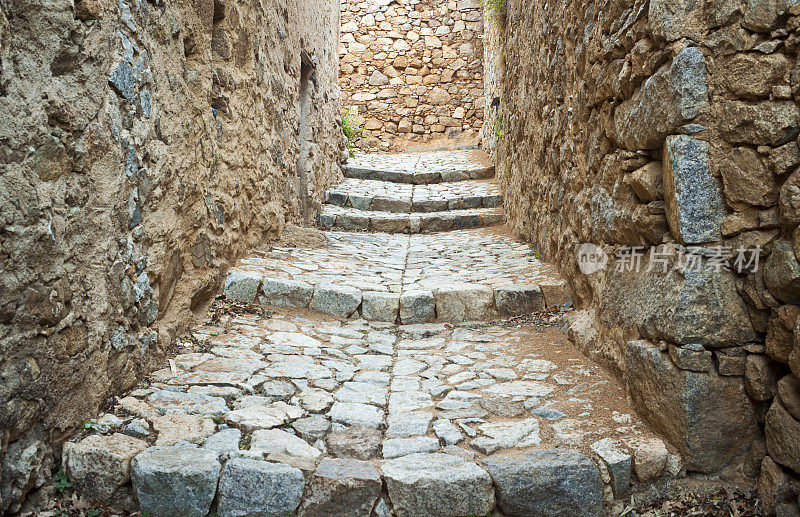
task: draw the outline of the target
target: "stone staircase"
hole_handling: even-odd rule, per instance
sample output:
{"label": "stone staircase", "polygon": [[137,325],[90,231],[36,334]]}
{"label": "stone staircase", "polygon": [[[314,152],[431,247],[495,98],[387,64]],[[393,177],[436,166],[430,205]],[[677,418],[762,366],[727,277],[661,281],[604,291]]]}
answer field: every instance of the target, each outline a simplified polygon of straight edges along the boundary
{"label": "stone staircase", "polygon": [[[65,444],[62,461],[65,473],[84,501],[101,500],[155,517],[179,515],[341,517],[437,517],[479,515],[544,515],[597,516],[622,513],[632,483],[681,474],[681,460],[633,413],[622,385],[567,343],[558,309],[530,317],[536,311],[569,303],[569,293],[556,273],[538,259],[530,246],[510,239],[493,227],[422,234],[348,232],[290,228],[282,243],[256,252],[231,271],[225,283],[226,300],[216,302],[207,321],[179,339],[168,362],[94,421],[88,434]],[[349,180],[328,192],[332,207],[343,210],[383,209],[412,213],[468,205],[474,210],[496,210],[501,198],[492,182],[466,178],[490,176],[490,169],[473,166],[465,153],[441,153],[431,156],[363,157],[346,172],[371,177]],[[450,180],[437,184],[414,183],[426,173],[428,179]],[[402,178],[413,182],[387,184],[385,177]],[[498,319],[526,315],[526,320]]]}
{"label": "stone staircase", "polygon": [[493,167],[485,164],[464,162],[455,164],[443,154],[427,156],[415,155],[403,161],[395,159],[379,164],[370,156],[364,154],[342,168],[347,180],[327,191],[325,204],[319,218],[320,225],[325,228],[397,233],[426,233],[492,226],[503,222],[502,194],[498,185],[491,179],[494,175]]}
{"label": "stone staircase", "polygon": [[502,191],[492,179],[494,168],[464,151],[406,155],[360,155],[344,167],[346,181],[328,190],[319,221],[321,228],[348,230],[326,232],[327,246],[307,248],[275,248],[244,260],[230,272],[224,287],[228,300],[284,307],[308,308],[338,317],[361,317],[369,321],[408,324],[441,321],[484,321],[496,318],[527,315],[546,308],[571,303],[566,284],[552,268],[537,259],[530,245],[519,243],[494,232],[474,228],[495,226],[503,222]]}

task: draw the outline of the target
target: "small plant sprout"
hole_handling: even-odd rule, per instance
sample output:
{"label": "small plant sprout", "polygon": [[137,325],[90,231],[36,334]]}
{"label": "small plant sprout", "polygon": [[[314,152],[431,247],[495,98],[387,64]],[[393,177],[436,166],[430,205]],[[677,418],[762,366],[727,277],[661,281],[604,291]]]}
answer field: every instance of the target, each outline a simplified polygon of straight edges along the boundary
{"label": "small plant sprout", "polygon": [[363,138],[363,133],[362,126],[364,122],[364,118],[359,114],[358,107],[354,106],[344,110],[341,115],[342,129],[347,140],[348,147],[353,147],[357,142]]}
{"label": "small plant sprout", "polygon": [[60,493],[64,493],[64,492],[72,487],[72,483],[70,482],[68,477],[64,469],[60,469],[55,476],[54,486]]}
{"label": "small plant sprout", "polygon": [[93,419],[88,419],[84,421],[84,430],[87,434],[91,434],[97,431],[97,420],[92,418]]}

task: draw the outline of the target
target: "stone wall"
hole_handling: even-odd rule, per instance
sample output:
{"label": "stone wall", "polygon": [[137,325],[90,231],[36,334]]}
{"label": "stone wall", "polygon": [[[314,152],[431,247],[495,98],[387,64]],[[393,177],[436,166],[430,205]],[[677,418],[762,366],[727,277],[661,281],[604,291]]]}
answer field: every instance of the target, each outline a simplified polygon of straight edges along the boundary
{"label": "stone wall", "polygon": [[223,0],[17,0],[0,3],[0,405],[0,515],[38,484],[51,463],[50,446],[57,445],[111,396],[130,387],[157,362],[196,309],[217,293],[228,264],[263,240],[278,237],[285,222],[312,216],[325,188],[341,174],[337,165],[344,147],[339,118],[338,57],[339,7],[324,0],[248,0],[240,3]]}
{"label": "stone wall", "polygon": [[484,118],[485,122],[482,126],[480,132],[481,147],[490,157],[494,163],[497,158],[496,153],[498,145],[503,136],[502,115],[502,94],[505,56],[503,47],[504,29],[506,22],[504,10],[491,8],[492,4],[487,2],[484,12],[484,93],[485,99]]}
{"label": "stone wall", "polygon": [[[800,151],[797,140],[800,129],[799,8],[789,1],[733,0],[595,0],[585,1],[508,0],[503,33],[497,40],[504,57],[500,106],[503,136],[497,147],[498,174],[504,186],[507,214],[515,231],[538,244],[546,258],[556,260],[572,285],[578,311],[571,334],[586,353],[604,361],[627,378],[637,409],[682,451],[689,471],[714,472],[745,458],[744,472],[759,477],[768,510],[780,504],[796,505],[800,451],[800,319],[800,268],[797,258],[800,247]],[[608,255],[605,268],[592,274],[580,273],[577,255],[581,243],[594,243]],[[759,268],[736,269],[737,248],[762,247]],[[617,270],[627,246],[642,246],[641,269]],[[686,271],[685,257],[702,255],[699,269]],[[735,257],[719,259],[718,246],[731,248]]]}
{"label": "stone wall", "polygon": [[390,149],[396,140],[425,141],[443,137],[473,139],[481,127],[484,114],[483,79],[482,6],[481,0],[342,0],[342,18],[340,51],[341,67],[340,83],[346,107],[357,107],[364,120],[365,139],[360,142],[360,147]]}

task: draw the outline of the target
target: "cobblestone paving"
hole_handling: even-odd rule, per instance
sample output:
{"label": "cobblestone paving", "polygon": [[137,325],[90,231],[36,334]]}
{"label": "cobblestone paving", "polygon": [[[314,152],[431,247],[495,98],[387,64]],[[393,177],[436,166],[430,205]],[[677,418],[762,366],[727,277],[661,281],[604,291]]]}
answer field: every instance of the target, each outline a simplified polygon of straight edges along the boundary
{"label": "cobblestone paving", "polygon": [[[504,236],[496,229],[464,230],[425,235],[343,232],[290,228],[283,244],[253,253],[228,274],[223,299],[214,303],[207,321],[179,340],[170,361],[98,419],[90,436],[64,445],[63,462],[68,477],[84,498],[118,501],[149,515],[273,515],[373,517],[486,515],[493,508],[511,515],[603,515],[616,498],[621,505],[635,474],[642,482],[664,473],[679,475],[682,462],[632,412],[621,384],[571,346],[561,329],[570,293],[551,267],[539,261],[531,247]],[[464,153],[442,153],[431,156],[362,158],[362,164],[404,167],[413,173],[458,162],[465,171]],[[414,190],[400,186],[380,191],[388,196],[407,195]],[[456,186],[427,191],[465,192]]]}
{"label": "cobblestone paving", "polygon": [[520,283],[558,282],[558,276],[553,267],[538,260],[531,245],[513,240],[482,230],[464,230],[432,235],[403,235],[380,233],[324,232],[329,244],[322,247],[275,247],[249,257],[241,262],[236,269],[243,272],[259,273],[269,277],[297,280],[314,285],[320,283],[335,283],[369,291],[399,292],[411,289],[430,289],[455,283],[477,283],[491,286]]}
{"label": "cobblestone paving", "polygon": [[[173,357],[169,366],[152,374],[149,381],[120,399],[114,408],[97,421],[98,434],[67,446],[64,458],[75,485],[94,491],[97,473],[86,466],[89,461],[101,463],[110,454],[134,457],[134,490],[152,514],[175,511],[174,501],[165,501],[166,492],[135,477],[138,466],[143,476],[163,476],[187,462],[186,476],[174,478],[183,497],[198,498],[198,465],[238,465],[235,475],[246,483],[263,461],[279,463],[304,474],[308,484],[327,461],[357,460],[356,465],[389,475],[400,457],[419,464],[396,474],[400,478],[418,475],[428,461],[439,461],[441,453],[462,465],[486,465],[500,458],[515,458],[529,451],[581,452],[577,458],[611,458],[605,471],[608,485],[621,491],[630,482],[631,454],[654,439],[632,411],[618,382],[573,349],[556,326],[558,315],[517,323],[395,325],[361,320],[345,321],[312,313],[283,310],[268,315],[242,314],[227,315],[193,329],[192,340],[179,344],[184,351]],[[400,490],[390,488],[387,494],[367,493],[367,507],[381,504],[403,516],[404,499]],[[328,493],[327,509],[344,504],[357,515],[343,491]],[[300,496],[278,495],[279,507],[292,511],[300,504]],[[490,487],[470,508],[495,505],[495,497]],[[217,502],[223,510],[228,503],[238,509],[253,502],[229,501],[218,491]],[[438,491],[452,485],[452,470],[446,467]],[[187,449],[176,456],[152,459],[176,448]],[[444,509],[422,515],[452,515]],[[237,515],[233,509],[218,515]],[[423,497],[440,498],[439,492]]]}
{"label": "cobblestone paving", "polygon": [[392,212],[432,212],[472,208],[493,208],[502,205],[502,194],[499,185],[492,181],[467,181],[426,185],[408,185],[374,180],[346,179],[344,182],[329,189],[326,196],[326,202],[336,206],[356,208],[360,210],[380,210]]}
{"label": "cobblestone paving", "polygon": [[429,153],[390,155],[373,155],[357,154],[343,167],[344,175],[350,178],[371,179],[411,184],[424,184],[486,178],[492,177],[495,172],[485,157],[474,151],[442,151]]}

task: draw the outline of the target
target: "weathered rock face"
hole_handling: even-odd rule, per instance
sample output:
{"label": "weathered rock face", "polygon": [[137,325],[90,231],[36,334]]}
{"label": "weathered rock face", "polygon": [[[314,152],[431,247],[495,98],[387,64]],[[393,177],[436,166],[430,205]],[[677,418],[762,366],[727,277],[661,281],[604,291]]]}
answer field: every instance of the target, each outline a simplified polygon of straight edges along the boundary
{"label": "weathered rock face", "polygon": [[643,83],[630,99],[622,103],[614,114],[615,127],[618,141],[625,147],[634,151],[640,149],[654,149],[660,147],[665,137],[676,132],[679,127],[695,119],[708,107],[708,95],[705,60],[701,50],[695,47],[689,47],[680,52],[669,65],[665,65]]}
{"label": "weathered rock face", "polygon": [[130,471],[132,458],[149,447],[145,441],[119,434],[109,436],[93,435],[79,443],[66,443],[63,452],[63,462],[68,476],[79,491],[87,497],[94,499],[110,500],[117,489],[130,481],[131,476]]}
{"label": "weathered rock face", "polygon": [[395,139],[428,140],[445,136],[473,139],[482,126],[484,116],[483,63],[483,23],[482,2],[475,1],[443,2],[435,0],[400,0],[396,2],[365,2],[358,0],[344,0],[342,4],[341,71],[340,82],[346,107],[356,107],[364,120],[365,139],[358,145],[365,147],[390,148]]}
{"label": "weathered rock face", "polygon": [[566,516],[579,515],[588,517],[603,515],[603,486],[597,467],[590,459],[578,451],[566,449],[533,450],[514,458],[495,455],[484,460],[483,465],[489,472],[497,488],[498,507],[507,515],[516,516]]}
{"label": "weathered rock face", "polygon": [[[712,370],[708,372],[696,372],[678,369],[666,353],[647,341],[630,341],[626,348],[626,365],[629,378],[630,393],[637,410],[680,450],[689,471],[712,472],[736,456],[753,440],[759,435],[755,406],[748,397],[741,378],[721,376]],[[717,429],[726,429],[723,434]]]}
{"label": "weathered rock face", "polygon": [[[2,6],[0,93],[0,330],[0,428],[12,443],[35,429],[66,429],[93,414],[107,396],[133,385],[185,323],[190,310],[215,293],[228,264],[263,240],[276,237],[285,222],[312,214],[326,186],[337,178],[340,149],[338,74],[338,6],[321,0],[248,2],[200,1],[153,2],[57,0],[45,3],[23,0]],[[301,90],[308,99],[304,120],[300,121]],[[307,74],[301,63],[301,53],[309,55]],[[312,140],[300,141],[301,125]],[[298,158],[305,175],[298,174]]]}
{"label": "weathered rock face", "polygon": [[[674,259],[669,259],[666,270],[661,264],[651,263],[651,257],[643,257],[640,271],[619,271],[615,269],[608,271],[601,309],[601,319],[608,325],[635,326],[643,336],[653,339],[661,339],[682,344],[700,343],[713,349],[752,341],[759,339],[752,326],[744,300],[737,292],[734,274],[723,270],[717,271],[704,267],[697,270],[683,271],[677,267]],[[667,257],[675,256],[678,251],[670,246],[655,248]]]}
{"label": "weathered rock face", "polygon": [[[800,304],[800,172],[800,105],[800,69],[797,65],[800,9],[794,1],[656,0],[568,2],[509,0],[502,17],[487,17],[485,88],[493,103],[486,111],[503,135],[492,139],[484,130],[484,143],[491,146],[512,230],[534,242],[546,258],[555,261],[571,284],[575,305],[584,311],[573,323],[571,333],[586,354],[606,361],[630,382],[648,389],[653,399],[640,398],[637,404],[688,455],[686,468],[710,471],[736,456],[757,433],[753,403],[761,407],[761,420],[775,393],[775,376],[800,370],[800,326],[793,306]],[[626,342],[643,338],[663,342],[659,358],[631,361]],[[608,259],[591,272],[576,258],[583,243],[595,244]],[[773,449],[786,453],[791,440],[782,437],[790,426],[773,410]],[[740,427],[698,416],[704,409],[725,415]],[[702,256],[700,268],[687,267],[686,252]],[[649,254],[666,251],[669,256],[654,263]],[[715,458],[702,449],[720,451]],[[658,412],[654,400],[668,409]],[[630,254],[637,245],[639,260]],[[797,468],[778,461],[788,471]]]}

